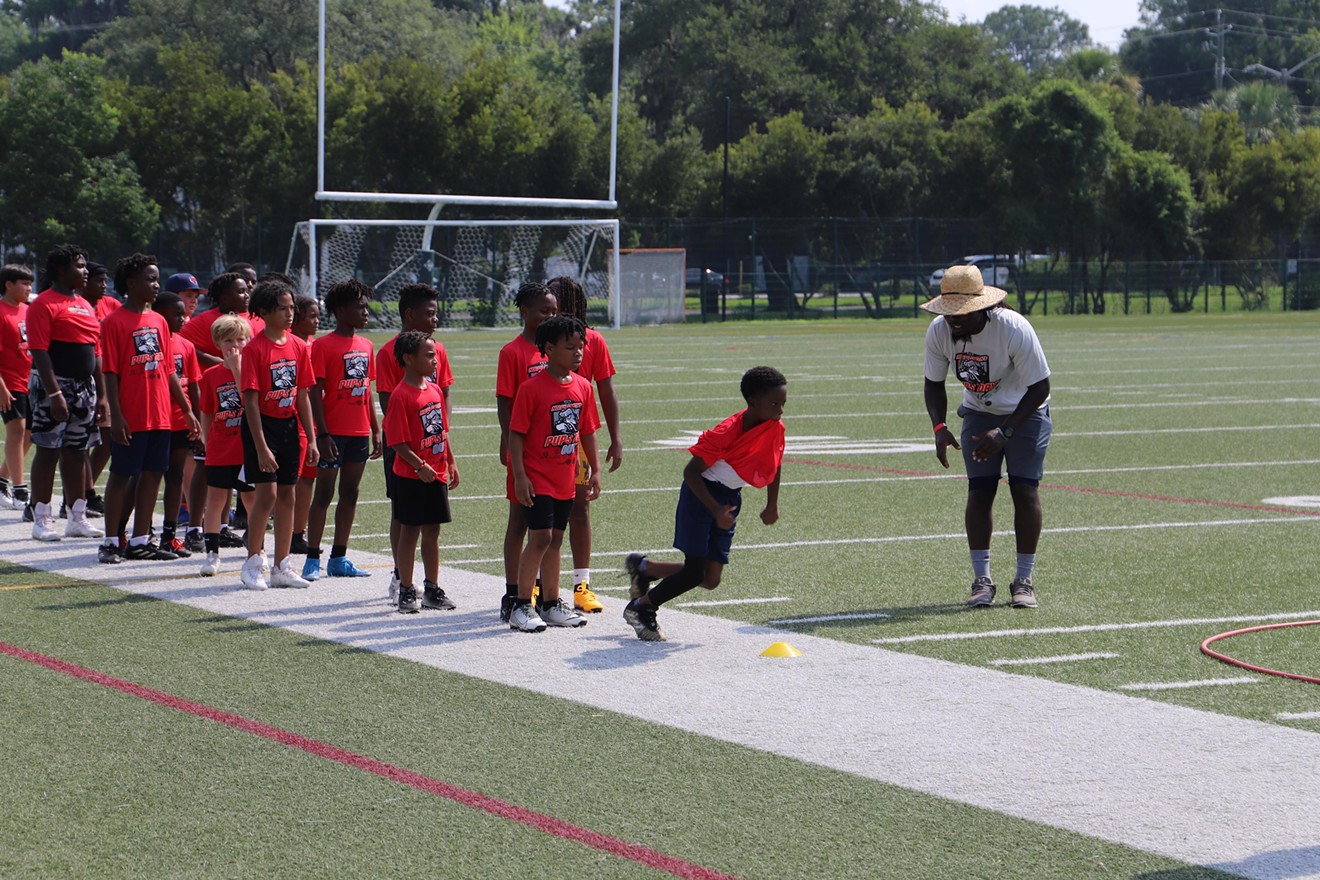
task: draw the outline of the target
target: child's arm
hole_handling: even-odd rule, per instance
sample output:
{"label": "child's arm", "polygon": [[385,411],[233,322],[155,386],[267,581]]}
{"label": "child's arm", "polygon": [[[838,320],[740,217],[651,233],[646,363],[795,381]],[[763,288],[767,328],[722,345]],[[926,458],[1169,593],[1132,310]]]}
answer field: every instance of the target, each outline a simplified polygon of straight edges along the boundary
{"label": "child's arm", "polygon": [[181,409],[187,418],[189,425],[187,429],[189,433],[189,439],[195,439],[200,432],[200,426],[196,418],[192,403],[182,387],[175,373],[169,372],[167,376],[170,394],[173,403]]}
{"label": "child's arm", "polygon": [[107,373],[103,376],[110,416],[109,429],[111,442],[127,446],[131,439],[131,432],[123,415],[119,391],[119,381],[117,373]]}
{"label": "child's arm", "polygon": [[508,441],[507,460],[511,464],[514,478],[515,496],[521,504],[530,508],[534,503],[534,488],[525,470],[523,458],[525,435],[517,432],[508,431]]}
{"label": "child's arm", "polygon": [[259,470],[266,473],[271,473],[277,470],[278,464],[273,454],[267,445],[262,428],[259,409],[260,399],[260,392],[255,389],[243,389],[244,415],[254,442]]}
{"label": "child's arm", "polygon": [[601,493],[601,484],[597,442],[595,432],[580,436],[580,441],[587,456],[590,469],[590,475],[587,490],[587,500],[596,500]]}
{"label": "child's arm", "polygon": [[[204,434],[202,430],[201,409],[201,402],[199,382],[194,381],[189,384],[188,396],[192,404],[192,412],[198,416],[198,432],[197,437],[193,438],[195,445],[194,450],[195,453],[200,452],[204,457]],[[200,447],[195,444],[199,444],[203,444]]]}
{"label": "child's arm", "polygon": [[7,412],[13,407],[13,396],[2,379],[0,379],[0,412]]}
{"label": "child's arm", "polygon": [[218,365],[224,362],[221,358],[212,355],[202,350],[199,346],[196,352],[200,367],[204,370],[208,369],[213,366]]}
{"label": "child's arm", "polygon": [[311,416],[316,428],[316,437],[315,444],[309,442],[309,446],[317,445],[318,455],[329,460],[337,460],[339,456],[337,446],[330,433],[326,422],[323,393],[324,389],[324,379],[318,378],[314,385],[308,390],[307,397],[310,407]]}
{"label": "child's arm", "polygon": [[214,421],[214,414],[203,412],[201,415],[201,430],[198,439],[204,444],[209,438]]}
{"label": "child's arm", "polygon": [[501,464],[508,465],[511,459],[511,441],[509,427],[511,418],[513,398],[497,395],[497,416],[501,429],[500,452],[499,450]]}
{"label": "child's arm", "polygon": [[[621,465],[623,450],[620,429],[618,398],[612,386],[612,377],[597,379],[596,384],[605,422],[610,438],[610,442],[605,458],[610,465],[609,470],[612,474]],[[593,467],[593,474],[597,470]]]}
{"label": "child's arm", "polygon": [[429,463],[422,460],[405,441],[392,446],[397,456],[402,459],[417,472],[419,479],[426,483],[434,482],[438,476]]}
{"label": "child's arm", "polygon": [[458,487],[460,480],[455,456],[451,447],[448,432],[445,437],[447,466],[449,477],[448,488],[452,490]]}
{"label": "child's arm", "polygon": [[684,471],[684,481],[702,504],[710,511],[719,527],[726,530],[733,527],[735,520],[734,515],[735,507],[720,505],[710,493],[702,476],[707,467],[703,459],[698,456],[692,456]]}
{"label": "child's arm", "polygon": [[777,521],[779,516],[778,507],[778,499],[782,466],[777,471],[774,478],[767,487],[767,495],[766,506],[760,515],[764,524],[771,525]]}
{"label": "child's arm", "polygon": [[372,460],[376,460],[382,457],[382,432],[375,406],[368,401],[368,411],[372,445],[369,457]]}
{"label": "child's arm", "polygon": [[318,442],[319,438],[317,427],[313,420],[309,396],[305,387],[301,387],[297,389],[296,406],[303,430],[307,438],[307,450],[305,458],[305,465],[309,467],[316,465],[319,460]]}

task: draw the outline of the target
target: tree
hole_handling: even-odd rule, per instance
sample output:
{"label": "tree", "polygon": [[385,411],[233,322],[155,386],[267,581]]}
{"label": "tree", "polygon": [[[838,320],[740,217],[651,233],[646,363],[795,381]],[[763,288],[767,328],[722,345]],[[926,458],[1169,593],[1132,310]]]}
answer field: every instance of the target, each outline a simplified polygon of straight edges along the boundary
{"label": "tree", "polygon": [[1198,112],[1225,112],[1236,116],[1242,126],[1247,142],[1253,144],[1271,141],[1282,132],[1295,132],[1302,125],[1296,95],[1282,86],[1266,82],[1257,82],[1238,86],[1230,90],[1215,93],[1208,102],[1202,105]]}
{"label": "tree", "polygon": [[1006,5],[986,16],[983,26],[1009,58],[1025,67],[1028,72],[1036,73],[1062,60],[1076,50],[1089,47],[1091,43],[1087,25],[1067,15],[1062,9],[1028,5]]}

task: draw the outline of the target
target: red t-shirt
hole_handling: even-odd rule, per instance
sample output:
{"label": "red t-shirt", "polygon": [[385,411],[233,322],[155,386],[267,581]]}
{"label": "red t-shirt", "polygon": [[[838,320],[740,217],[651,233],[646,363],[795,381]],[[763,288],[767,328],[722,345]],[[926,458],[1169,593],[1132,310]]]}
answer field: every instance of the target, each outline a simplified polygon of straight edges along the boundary
{"label": "red t-shirt", "polygon": [[577,374],[570,374],[568,382],[562,384],[546,369],[523,384],[514,399],[509,430],[524,435],[524,468],[537,495],[548,495],[559,500],[572,500],[575,496],[575,485],[580,437],[594,434],[600,425],[591,383]]}
{"label": "red t-shirt", "polygon": [[172,420],[172,404],[168,379],[172,366],[169,356],[171,349],[170,333],[165,318],[151,310],[136,312],[123,308],[112,313],[101,326],[103,373],[118,375],[120,410],[130,430],[134,432],[170,429]]}
{"label": "red t-shirt", "polygon": [[97,346],[101,334],[101,325],[92,306],[78,294],[67,296],[48,288],[29,304],[27,316],[27,329],[29,350],[48,350],[51,342],[56,341]]}
{"label": "red t-shirt", "polygon": [[526,381],[544,370],[547,364],[546,356],[540,352],[539,348],[519,335],[501,349],[498,359],[496,393],[497,397],[515,398],[519,387]]}
{"label": "red t-shirt", "polygon": [[110,315],[122,308],[122,304],[119,300],[112,296],[105,294],[99,299],[95,305],[95,310],[98,320],[102,322]]}
{"label": "red t-shirt", "polygon": [[0,298],[0,378],[11,393],[27,393],[32,360],[28,347],[26,327],[27,312],[29,307],[27,303],[14,304]]}
{"label": "red t-shirt", "polygon": [[[213,308],[199,314],[196,314],[185,323],[180,335],[192,343],[198,351],[217,358],[221,358],[221,352],[212,337],[212,325],[225,313]],[[252,330],[252,339],[262,334],[265,326],[264,320],[248,313],[239,315],[247,320]]]}
{"label": "red t-shirt", "polygon": [[712,429],[702,432],[696,444],[689,448],[690,454],[701,458],[708,469],[720,460],[727,462],[743,481],[756,488],[763,488],[772,482],[781,465],[785,446],[785,427],[782,421],[774,420],[764,422],[748,431],[743,431],[743,420],[746,409],[731,416]]}
{"label": "red t-shirt", "polygon": [[231,466],[244,464],[244,453],[241,438],[241,428],[244,417],[242,397],[232,373],[224,364],[209,367],[202,375],[200,385],[200,412],[213,415],[209,434],[206,438],[206,465],[211,466]]}
{"label": "red t-shirt", "polygon": [[314,383],[314,373],[307,343],[288,332],[284,344],[276,344],[265,333],[255,335],[243,350],[242,363],[242,391],[255,390],[259,392],[259,409],[262,414],[274,418],[297,418],[296,398],[298,389],[311,387]]}
{"label": "red t-shirt", "polygon": [[[201,371],[194,344],[176,334],[171,337],[172,360],[173,368],[186,398],[190,387],[201,380]],[[178,405],[173,405],[171,427],[173,431],[186,430],[188,425],[184,411]]]}
{"label": "red t-shirt", "polygon": [[371,394],[371,383],[376,377],[376,367],[373,348],[370,341],[358,335],[347,337],[334,332],[313,340],[310,349],[315,378],[323,383],[322,399],[327,430],[333,435],[362,437],[370,435],[370,407],[374,406]]}
{"label": "red t-shirt", "polygon": [[[395,353],[396,336],[382,347],[376,360],[376,384],[378,393],[392,393],[393,389],[403,380],[403,369],[398,363]],[[432,380],[441,388],[447,388],[455,383],[448,357],[444,347],[439,341],[435,341],[437,361],[437,374]]]}
{"label": "red t-shirt", "polygon": [[589,381],[596,382],[610,378],[617,373],[604,337],[598,332],[591,328],[587,328],[582,361],[576,372]]}
{"label": "red t-shirt", "polygon": [[[447,421],[444,414],[443,395],[438,385],[428,382],[420,389],[401,381],[391,393],[385,418],[384,429],[394,445],[405,443],[422,461],[431,465],[440,481],[448,482]],[[395,456],[392,473],[403,478],[421,480],[415,470],[400,456]]]}

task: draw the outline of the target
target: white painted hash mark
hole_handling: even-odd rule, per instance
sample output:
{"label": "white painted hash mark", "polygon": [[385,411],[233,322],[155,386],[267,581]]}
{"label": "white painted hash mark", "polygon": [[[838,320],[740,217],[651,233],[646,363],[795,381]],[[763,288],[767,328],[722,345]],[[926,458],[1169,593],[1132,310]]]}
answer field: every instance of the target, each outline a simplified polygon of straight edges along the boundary
{"label": "white painted hash mark", "polygon": [[872,643],[889,644],[949,641],[1032,635],[1064,634],[1207,625],[1212,624],[1230,624],[1302,619],[1320,617],[1320,611],[1304,611],[1304,612],[1234,617],[1177,619],[1108,624],[1084,625],[1068,627],[1023,628],[974,632],[931,634],[873,639]]}
{"label": "white painted hash mark", "polygon": [[1286,721],[1291,720],[1320,720],[1320,711],[1311,711],[1313,712],[1283,713],[1278,713],[1274,716],[1278,719]]}
{"label": "white painted hash mark", "polygon": [[792,602],[792,597],[765,597],[763,598],[731,599],[725,600],[704,600],[676,603],[676,607],[709,607],[743,605],[751,605],[765,603]]}
{"label": "white painted hash mark", "polygon": [[888,619],[892,616],[886,613],[850,613],[772,620],[766,623],[771,626],[783,626],[853,620]]}
{"label": "white painted hash mark", "polygon": [[1037,665],[1074,662],[1099,659],[1111,659],[1120,658],[1120,654],[1112,652],[1087,653],[1023,658],[1004,658],[987,661],[989,665],[999,667]]}
{"label": "white painted hash mark", "polygon": [[1120,686],[1120,690],[1131,691],[1161,691],[1187,689],[1209,686],[1219,686],[1234,685],[1260,682],[1262,679],[1255,677],[1234,677],[1178,682],[1160,682],[1128,684]]}

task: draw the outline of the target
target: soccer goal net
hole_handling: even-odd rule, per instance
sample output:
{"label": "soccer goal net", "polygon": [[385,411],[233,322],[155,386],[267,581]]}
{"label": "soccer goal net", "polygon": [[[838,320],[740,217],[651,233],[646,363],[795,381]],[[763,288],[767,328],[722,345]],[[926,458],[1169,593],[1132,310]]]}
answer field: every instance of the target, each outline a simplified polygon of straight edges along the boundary
{"label": "soccer goal net", "polygon": [[619,254],[620,323],[629,325],[683,322],[685,309],[685,249],[620,249]]}
{"label": "soccer goal net", "polygon": [[296,225],[285,270],[299,282],[302,289],[322,300],[332,284],[353,277],[373,287],[378,304],[374,310],[377,326],[398,327],[397,301],[400,289],[411,283],[426,283],[440,291],[439,314],[441,327],[518,325],[520,318],[513,299],[521,284],[567,275],[579,281],[587,292],[590,322],[605,325],[617,323],[617,287],[613,272],[618,223],[612,220],[373,220],[336,219],[305,221]]}

